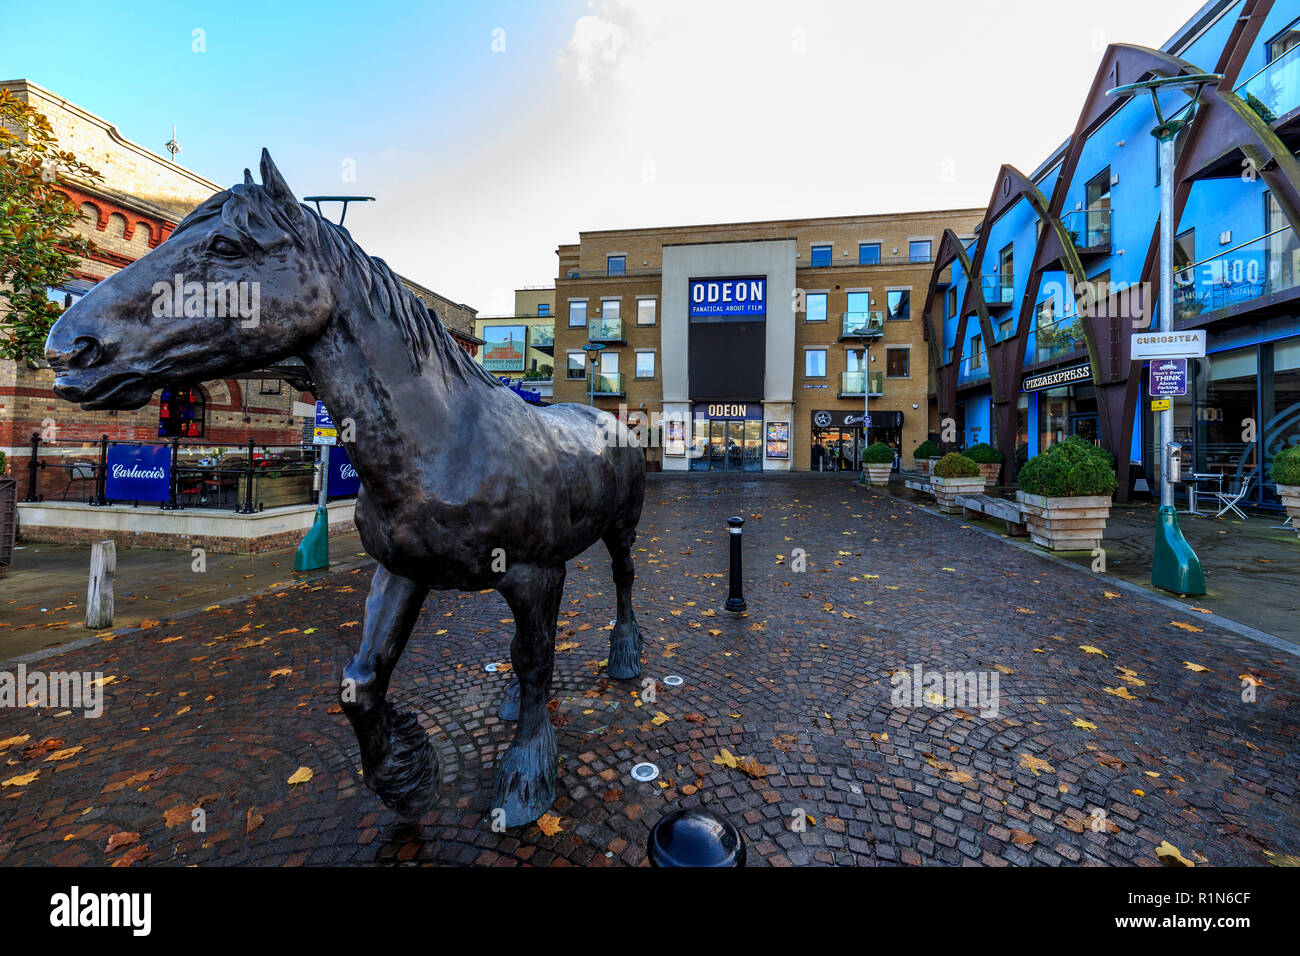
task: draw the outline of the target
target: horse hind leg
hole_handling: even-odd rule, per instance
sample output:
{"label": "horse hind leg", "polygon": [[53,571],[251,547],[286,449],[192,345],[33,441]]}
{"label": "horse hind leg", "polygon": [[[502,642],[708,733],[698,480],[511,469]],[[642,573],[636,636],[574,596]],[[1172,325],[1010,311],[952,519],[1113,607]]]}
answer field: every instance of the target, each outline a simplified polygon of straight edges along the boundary
{"label": "horse hind leg", "polygon": [[514,614],[516,631],[511,648],[513,671],[518,680],[519,698],[518,724],[514,740],[501,759],[495,779],[491,807],[492,820],[511,828],[533,822],[553,804],[556,788],[557,745],[547,709],[554,661],[554,642],[565,573],[563,566],[556,568],[516,565],[498,586]]}
{"label": "horse hind leg", "polygon": [[632,679],[641,674],[642,638],[636,621],[632,603],[632,588],[634,580],[634,564],[632,554],[632,545],[635,539],[635,528],[630,531],[619,530],[603,539],[610,554],[617,595],[617,613],[614,627],[611,632],[607,673],[617,679]]}
{"label": "horse hind leg", "polygon": [[376,570],[366,604],[362,644],[345,670],[339,701],[355,730],[361,753],[364,783],[389,807],[405,817],[421,817],[433,802],[437,785],[437,761],[428,739],[413,713],[397,711],[386,698],[389,681],[417,619],[429,589],[380,567]]}

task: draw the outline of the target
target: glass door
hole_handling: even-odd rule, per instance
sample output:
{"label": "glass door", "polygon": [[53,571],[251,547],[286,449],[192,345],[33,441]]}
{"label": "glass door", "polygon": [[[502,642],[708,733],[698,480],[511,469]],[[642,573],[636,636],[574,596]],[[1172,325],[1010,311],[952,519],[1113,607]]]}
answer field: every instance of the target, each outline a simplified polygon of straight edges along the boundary
{"label": "glass door", "polygon": [[729,420],[725,423],[727,428],[727,461],[726,466],[728,470],[741,470],[744,445],[744,421]]}
{"label": "glass door", "polygon": [[756,420],[748,420],[743,423],[744,433],[743,467],[745,471],[762,471],[762,432],[763,422]]}

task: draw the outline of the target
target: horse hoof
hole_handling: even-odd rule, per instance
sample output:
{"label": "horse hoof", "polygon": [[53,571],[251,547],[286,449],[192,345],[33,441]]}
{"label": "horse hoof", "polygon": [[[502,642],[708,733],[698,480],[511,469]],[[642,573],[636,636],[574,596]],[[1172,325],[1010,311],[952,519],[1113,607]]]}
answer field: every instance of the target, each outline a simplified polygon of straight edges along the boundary
{"label": "horse hoof", "polygon": [[639,631],[634,631],[630,636],[614,635],[611,641],[607,672],[611,678],[622,680],[638,677],[642,671],[641,654],[642,642]]}
{"label": "horse hoof", "polygon": [[516,827],[532,823],[550,808],[555,798],[557,767],[557,748],[553,730],[548,721],[536,738],[528,741],[516,739],[504,754],[495,779],[490,813],[494,823],[502,823],[507,827]]}
{"label": "horse hoof", "polygon": [[437,760],[427,735],[420,726],[414,713],[394,711],[386,701],[384,707],[388,709],[389,743],[385,756],[376,766],[364,766],[363,780],[369,789],[378,795],[384,804],[403,817],[416,818],[423,816],[435,802],[437,787]]}
{"label": "horse hoof", "polygon": [[518,720],[520,712],[520,689],[517,679],[513,679],[510,683],[499,706],[498,715],[501,720],[513,722]]}

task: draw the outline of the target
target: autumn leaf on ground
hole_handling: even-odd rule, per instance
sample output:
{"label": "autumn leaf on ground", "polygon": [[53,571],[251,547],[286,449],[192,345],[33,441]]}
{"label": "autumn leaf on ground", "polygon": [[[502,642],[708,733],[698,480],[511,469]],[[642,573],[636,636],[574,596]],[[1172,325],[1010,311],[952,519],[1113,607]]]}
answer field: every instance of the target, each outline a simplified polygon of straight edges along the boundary
{"label": "autumn leaf on ground", "polygon": [[30,739],[30,735],[25,735],[14,736],[0,741],[0,752],[17,745],[24,743]]}
{"label": "autumn leaf on ground", "polygon": [[256,807],[250,807],[246,814],[246,827],[245,825],[246,834],[251,834],[262,825],[265,819],[264,815],[259,812]]}
{"label": "autumn leaf on ground", "polygon": [[1205,672],[1209,670],[1207,667],[1192,662],[1184,661],[1185,668],[1195,672]]}
{"label": "autumn leaf on ground", "polygon": [[287,782],[292,785],[310,781],[314,775],[313,771],[305,766],[301,766],[292,776],[288,778]]}
{"label": "autumn leaf on ground", "polygon": [[670,721],[669,717],[660,710],[651,720],[652,725],[659,726]]}
{"label": "autumn leaf on ground", "polygon": [[567,641],[556,644],[555,649],[556,653],[560,652],[569,651],[580,647],[581,646],[578,642],[572,641]]}
{"label": "autumn leaf on ground", "polygon": [[193,817],[192,808],[184,805],[177,805],[164,812],[164,822],[168,828],[174,828],[190,821]]}
{"label": "autumn leaf on ground", "polygon": [[1263,686],[1261,680],[1253,675],[1247,673],[1239,675],[1238,679],[1253,687],[1258,687]]}
{"label": "autumn leaf on ground", "polygon": [[105,853],[110,854],[121,848],[134,844],[139,840],[140,834],[137,832],[119,831],[111,836],[105,848]]}
{"label": "autumn leaf on ground", "polygon": [[553,836],[559,832],[563,831],[560,817],[549,813],[545,813],[535,822],[539,829],[547,836]]}
{"label": "autumn leaf on ground", "polygon": [[706,718],[701,714],[695,712],[691,712],[683,715],[683,719],[690,722],[699,723],[703,723]]}
{"label": "autumn leaf on ground", "polygon": [[275,677],[288,676],[292,674],[292,667],[283,667],[271,671],[269,676],[273,678]]}
{"label": "autumn leaf on ground", "polygon": [[1121,597],[1121,594],[1114,592],[1104,591],[1102,596],[1109,600]]}
{"label": "autumn leaf on ground", "polygon": [[1182,855],[1178,848],[1167,841],[1163,841],[1155,850],[1155,854],[1162,864],[1171,867],[1194,867],[1194,863]]}
{"label": "autumn leaf on ground", "polygon": [[1206,614],[1210,614],[1215,613],[1209,609],[1193,606],[1188,606],[1187,610],[1200,613]]}
{"label": "autumn leaf on ground", "polygon": [[943,775],[952,781],[961,784],[969,784],[974,782],[974,778],[967,772],[954,769],[954,770],[945,771]]}
{"label": "autumn leaf on ground", "polygon": [[1097,729],[1097,725],[1081,718],[1076,718],[1072,723],[1072,725],[1078,728],[1091,731],[1095,731]]}
{"label": "autumn leaf on ground", "polygon": [[112,867],[128,867],[150,855],[147,844],[140,844],[133,847],[117,859],[112,862]]}
{"label": "autumn leaf on ground", "polygon": [[1041,772],[1055,773],[1054,768],[1046,761],[1026,753],[1020,753],[1020,767],[1030,770],[1035,776],[1039,776]]}
{"label": "autumn leaf on ground", "polygon": [[1037,837],[1026,832],[1016,829],[1011,829],[1012,841],[1018,846],[1029,846],[1037,842]]}
{"label": "autumn leaf on ground", "polygon": [[1080,645],[1079,649],[1090,655],[1099,655],[1105,657],[1107,657],[1106,653],[1098,648],[1090,645]]}
{"label": "autumn leaf on ground", "polygon": [[1184,622],[1174,621],[1170,621],[1171,625],[1187,631],[1201,633],[1204,629]]}
{"label": "autumn leaf on ground", "polygon": [[714,757],[712,763],[732,769],[738,769],[750,776],[756,778],[765,777],[769,771],[751,757],[740,757],[733,755],[727,748],[722,748],[718,756]]}
{"label": "autumn leaf on ground", "polygon": [[1114,688],[1103,687],[1104,692],[1111,695],[1119,697],[1126,700],[1134,700],[1138,699],[1130,693],[1126,687],[1121,685]]}
{"label": "autumn leaf on ground", "polygon": [[26,786],[32,783],[38,776],[40,772],[39,769],[26,774],[14,776],[0,782],[0,788],[15,786]]}

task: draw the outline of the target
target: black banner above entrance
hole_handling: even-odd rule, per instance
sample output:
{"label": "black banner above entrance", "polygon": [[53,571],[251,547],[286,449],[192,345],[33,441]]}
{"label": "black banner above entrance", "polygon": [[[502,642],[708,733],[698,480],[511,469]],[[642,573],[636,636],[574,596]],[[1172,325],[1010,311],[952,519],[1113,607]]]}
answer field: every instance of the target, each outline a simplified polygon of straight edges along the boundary
{"label": "black banner above entrance", "polygon": [[[864,414],[862,411],[828,410],[815,410],[812,414],[812,425],[817,428],[862,428]],[[903,423],[903,412],[895,410],[871,410],[870,415],[870,428],[901,428]]]}
{"label": "black banner above entrance", "polygon": [[1082,382],[1092,381],[1091,368],[1089,364],[1080,365],[1037,374],[1024,378],[1021,391],[1028,392]]}

